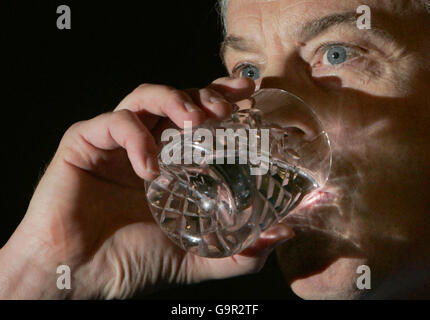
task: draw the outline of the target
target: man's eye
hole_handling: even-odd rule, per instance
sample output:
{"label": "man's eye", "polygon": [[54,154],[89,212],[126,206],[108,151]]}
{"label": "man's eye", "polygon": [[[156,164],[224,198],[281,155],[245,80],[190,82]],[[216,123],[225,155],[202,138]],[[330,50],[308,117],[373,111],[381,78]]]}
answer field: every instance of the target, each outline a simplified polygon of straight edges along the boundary
{"label": "man's eye", "polygon": [[233,70],[233,75],[241,77],[246,77],[251,79],[255,81],[256,80],[260,78],[260,71],[257,67],[250,65],[246,64],[248,65],[240,65]]}
{"label": "man's eye", "polygon": [[318,50],[324,53],[322,60],[323,65],[339,66],[347,61],[352,59],[361,55],[359,50],[352,47],[336,44],[325,44]]}
{"label": "man's eye", "polygon": [[333,65],[337,65],[343,63],[347,60],[348,57],[348,53],[346,48],[339,46],[334,46],[327,50],[325,57],[329,63]]}

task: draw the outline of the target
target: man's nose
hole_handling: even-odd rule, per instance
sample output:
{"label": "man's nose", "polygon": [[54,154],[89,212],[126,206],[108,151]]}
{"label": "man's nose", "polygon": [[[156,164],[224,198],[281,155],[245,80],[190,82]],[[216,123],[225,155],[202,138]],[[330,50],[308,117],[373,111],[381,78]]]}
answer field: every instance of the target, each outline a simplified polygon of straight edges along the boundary
{"label": "man's nose", "polygon": [[331,158],[331,153],[330,142],[320,122],[314,112],[298,97],[284,90],[276,89],[261,89],[253,97],[255,101],[254,108],[261,110],[261,120],[266,128],[270,126],[270,131],[272,136],[270,152],[272,156],[284,159],[292,165],[307,169],[314,174],[319,184],[322,185],[326,180],[330,170]]}
{"label": "man's nose", "polygon": [[268,88],[278,88],[292,93],[305,100],[312,90],[314,84],[311,78],[311,69],[308,63],[301,58],[298,54],[291,53],[289,54],[279,54],[269,57],[263,76],[259,84],[259,89]]}
{"label": "man's nose", "polygon": [[282,130],[287,135],[291,137],[295,137],[303,141],[311,141],[317,137],[323,130],[321,125],[316,115],[313,111],[302,99],[291,93],[282,89],[276,88],[266,88],[257,92],[254,96],[255,103],[254,107],[262,111],[264,121]]}

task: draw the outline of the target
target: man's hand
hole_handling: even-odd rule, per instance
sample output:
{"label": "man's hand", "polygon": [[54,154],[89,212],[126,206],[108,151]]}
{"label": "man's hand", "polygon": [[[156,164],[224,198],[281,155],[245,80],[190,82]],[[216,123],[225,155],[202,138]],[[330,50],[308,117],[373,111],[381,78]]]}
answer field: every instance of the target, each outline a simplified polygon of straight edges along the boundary
{"label": "man's hand", "polygon": [[[144,181],[154,179],[158,172],[156,157],[158,150],[156,141],[163,129],[173,126],[183,127],[184,121],[192,121],[194,125],[199,125],[209,117],[222,119],[231,113],[232,103],[249,97],[255,89],[253,82],[248,79],[221,78],[204,89],[177,90],[166,86],[148,84],[140,86],[122,101],[115,111],[101,115],[90,120],[77,123],[67,130],[52,161],[41,180],[34,194],[25,217],[9,241],[0,251],[0,298],[126,298],[138,291],[149,292],[164,285],[193,283],[204,280],[231,277],[260,270],[272,248],[281,240],[289,239],[293,233],[287,226],[280,224],[266,231],[254,245],[237,256],[219,259],[203,258],[183,251],[169,240],[154,221],[146,204]],[[56,288],[57,266],[67,264],[72,272],[71,290],[60,290]]]}

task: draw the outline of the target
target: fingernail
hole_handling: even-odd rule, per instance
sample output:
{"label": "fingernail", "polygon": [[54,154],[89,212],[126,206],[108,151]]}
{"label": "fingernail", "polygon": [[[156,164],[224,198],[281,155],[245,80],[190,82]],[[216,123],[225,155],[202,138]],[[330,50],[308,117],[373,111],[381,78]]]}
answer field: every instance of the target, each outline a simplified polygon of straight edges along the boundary
{"label": "fingernail", "polygon": [[287,240],[290,239],[295,236],[293,229],[285,225],[281,224],[273,226],[261,234],[261,237],[268,239],[275,239],[279,238],[280,240],[283,239]]}
{"label": "fingernail", "polygon": [[155,175],[159,175],[160,173],[159,168],[158,170],[158,165],[156,157],[151,155],[152,156],[147,156],[146,163],[146,170],[150,172]]}
{"label": "fingernail", "polygon": [[284,244],[289,241],[293,238],[295,237],[295,235],[294,230],[293,232],[291,228],[291,230],[286,233],[288,234],[283,234],[278,240],[277,238],[276,242],[270,247],[275,248]]}
{"label": "fingernail", "polygon": [[187,111],[189,112],[193,112],[202,111],[198,106],[192,103],[186,102],[184,102],[184,105]]}
{"label": "fingernail", "polygon": [[209,99],[210,102],[214,104],[219,103],[228,103],[227,100],[221,97],[211,96]]}

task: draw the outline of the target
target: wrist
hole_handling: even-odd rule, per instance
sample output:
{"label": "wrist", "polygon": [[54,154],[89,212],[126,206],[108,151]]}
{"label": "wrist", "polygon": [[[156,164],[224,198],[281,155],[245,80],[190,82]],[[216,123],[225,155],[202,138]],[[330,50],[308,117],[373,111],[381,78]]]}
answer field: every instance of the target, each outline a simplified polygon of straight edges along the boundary
{"label": "wrist", "polygon": [[8,243],[0,250],[0,299],[34,300],[39,299],[66,299],[72,295],[72,290],[60,290],[57,286],[57,269],[55,265],[46,261],[42,262],[38,253],[32,254],[31,249],[27,247],[23,250],[15,250],[15,246],[14,239],[10,239]]}

